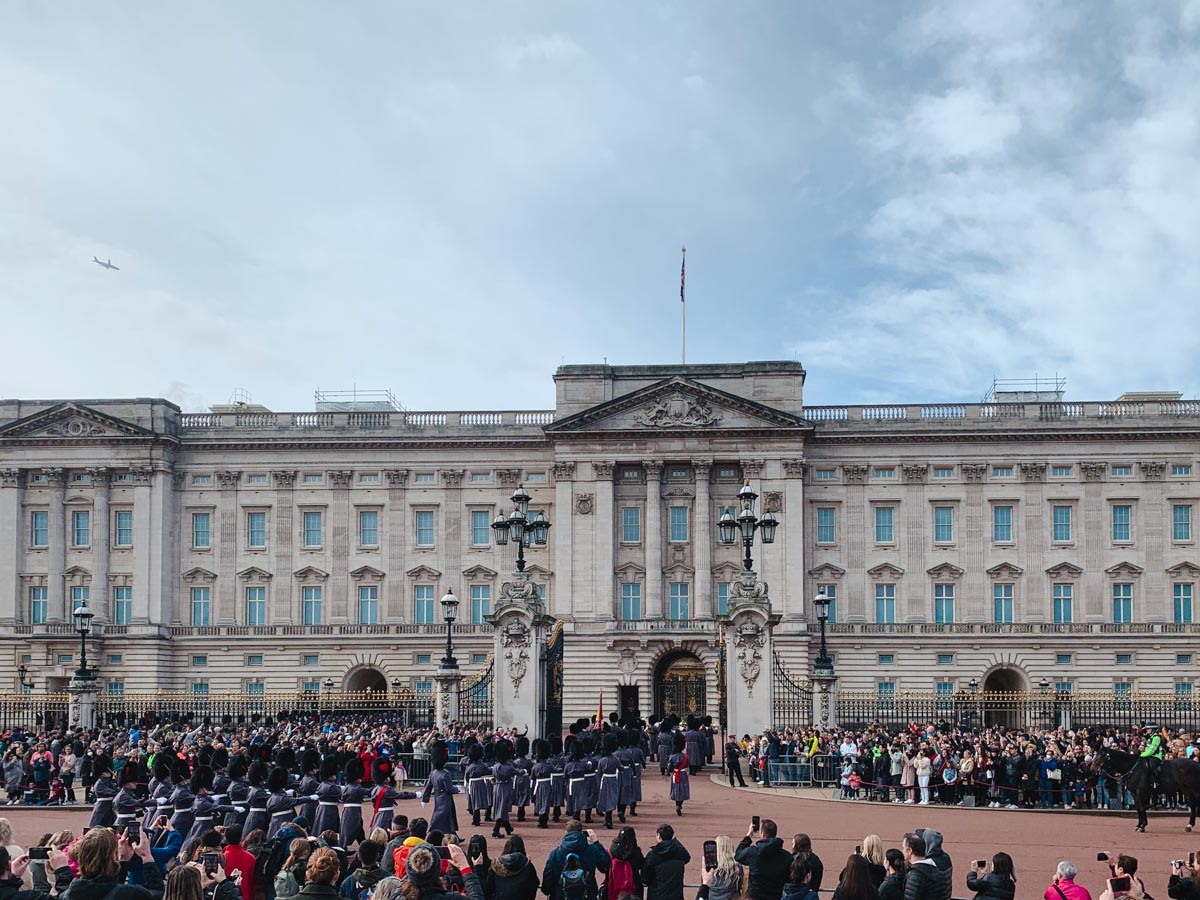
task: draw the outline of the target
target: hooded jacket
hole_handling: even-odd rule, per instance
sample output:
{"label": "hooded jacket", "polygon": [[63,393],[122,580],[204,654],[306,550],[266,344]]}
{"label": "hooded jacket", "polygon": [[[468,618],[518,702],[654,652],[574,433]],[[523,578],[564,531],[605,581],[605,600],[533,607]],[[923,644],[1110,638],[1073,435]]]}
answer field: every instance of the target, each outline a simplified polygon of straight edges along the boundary
{"label": "hooded jacket", "polygon": [[[646,900],[682,900],[684,893],[684,872],[687,864],[691,859],[689,852],[675,837],[668,840],[659,842],[647,853],[642,875],[646,888]],[[770,900],[779,900],[777,894]]]}
{"label": "hooded jacket", "polygon": [[493,900],[535,900],[539,886],[539,880],[536,870],[524,853],[516,852],[503,855],[492,861],[491,868],[493,879]]}
{"label": "hooded jacket", "polygon": [[952,893],[952,884],[947,874],[938,869],[933,860],[927,857],[909,869],[905,879],[903,900],[950,900]]}
{"label": "hooded jacket", "polygon": [[929,828],[925,828],[918,831],[925,841],[926,845],[926,858],[932,860],[940,871],[944,873],[949,881],[953,881],[952,875],[953,869],[952,860],[943,848],[943,837],[940,831]]}
{"label": "hooded jacket", "polygon": [[784,849],[782,840],[777,837],[762,840],[752,845],[749,836],[742,839],[735,856],[736,861],[748,867],[747,896],[753,900],[778,900],[789,877],[793,857]]}
{"label": "hooded jacket", "polygon": [[582,831],[566,833],[560,845],[552,850],[547,858],[542,875],[541,890],[552,900],[562,900],[560,885],[560,877],[568,855],[574,853],[579,857],[582,867],[587,871],[588,898],[595,898],[598,892],[597,887],[596,871],[607,872],[609,868],[609,856],[599,843],[589,844],[586,833]]}
{"label": "hooded jacket", "polygon": [[379,866],[375,865],[367,868],[361,867],[357,868],[343,880],[338,890],[340,896],[349,900],[357,900],[360,892],[365,889],[372,889],[387,875]]}

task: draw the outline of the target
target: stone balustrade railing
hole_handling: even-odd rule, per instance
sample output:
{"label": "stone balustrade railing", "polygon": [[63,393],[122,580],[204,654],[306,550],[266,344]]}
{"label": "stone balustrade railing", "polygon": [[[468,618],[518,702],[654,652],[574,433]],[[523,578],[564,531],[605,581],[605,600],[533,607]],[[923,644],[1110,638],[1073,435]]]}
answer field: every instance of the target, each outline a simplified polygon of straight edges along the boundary
{"label": "stone balustrade railing", "polygon": [[1056,422],[1075,420],[1109,421],[1123,419],[1154,418],[1200,418],[1200,400],[1167,401],[1024,403],[1006,403],[846,406],[805,406],[803,417],[820,425],[836,425],[846,423],[872,423],[885,424],[903,422],[949,423],[974,421],[993,422],[1016,419],[1029,421]]}
{"label": "stone balustrade railing", "polygon": [[553,410],[518,410],[514,411],[412,411],[203,413],[188,413],[180,416],[180,429],[184,432],[227,430],[242,432],[261,431],[284,432],[291,431],[310,432],[333,431],[405,431],[421,428],[466,428],[525,427],[538,430],[556,420]]}

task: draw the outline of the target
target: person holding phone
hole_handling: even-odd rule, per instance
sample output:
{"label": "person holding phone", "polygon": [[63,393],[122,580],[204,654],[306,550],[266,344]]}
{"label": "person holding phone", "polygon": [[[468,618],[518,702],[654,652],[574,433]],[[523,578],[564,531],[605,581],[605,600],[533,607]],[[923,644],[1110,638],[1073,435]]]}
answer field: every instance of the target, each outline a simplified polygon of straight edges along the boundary
{"label": "person holding phone", "polygon": [[[71,887],[71,900],[157,900],[163,889],[162,872],[153,858],[149,841],[143,839],[135,846],[109,828],[99,827],[88,830],[72,847],[72,855],[78,867],[78,875]],[[131,877],[141,878],[141,884],[128,883]]]}
{"label": "person holding phone", "polygon": [[754,816],[750,828],[738,847],[735,857],[736,861],[746,866],[748,871],[746,895],[752,900],[778,900],[790,876],[792,856],[784,847],[782,840],[777,837],[777,826],[773,820]]}
{"label": "person holding phone", "polygon": [[1058,863],[1051,885],[1044,891],[1043,900],[1092,900],[1091,896],[1085,887],[1076,883],[1077,869],[1073,863],[1065,860]]}
{"label": "person holding phone", "polygon": [[1014,900],[1016,892],[1015,870],[1011,856],[1003,852],[998,852],[992,858],[990,868],[987,860],[975,860],[967,876],[966,883],[967,889],[976,892],[974,900]]}
{"label": "person holding phone", "polygon": [[742,893],[745,876],[745,868],[735,859],[736,847],[729,835],[718,835],[714,841],[715,857],[711,870],[707,856],[705,862],[709,900],[736,900]]}
{"label": "person holding phone", "polygon": [[1188,853],[1188,861],[1176,860],[1172,862],[1172,873],[1169,879],[1167,891],[1169,897],[1173,900],[1200,900],[1200,867],[1197,867],[1196,852]]}
{"label": "person holding phone", "polygon": [[[23,890],[23,878],[32,861],[36,863],[39,861],[54,873],[55,892],[61,894],[71,883],[73,875],[67,856],[62,850],[49,847],[37,847],[31,848],[30,854],[24,854],[14,859],[9,854],[7,848],[0,846],[0,892],[17,900],[50,900],[52,895],[48,892],[36,890],[32,891]],[[31,855],[35,852],[39,853],[36,858]]]}

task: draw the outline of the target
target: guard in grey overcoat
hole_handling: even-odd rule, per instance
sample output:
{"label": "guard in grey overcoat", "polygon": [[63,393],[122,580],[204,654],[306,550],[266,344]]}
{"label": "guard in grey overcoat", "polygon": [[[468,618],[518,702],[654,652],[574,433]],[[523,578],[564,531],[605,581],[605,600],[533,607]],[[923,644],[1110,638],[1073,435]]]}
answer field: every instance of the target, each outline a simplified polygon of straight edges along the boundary
{"label": "guard in grey overcoat", "polygon": [[613,829],[613,812],[617,807],[619,798],[620,762],[616,754],[618,750],[618,739],[616,733],[605,734],[602,740],[603,755],[597,761],[597,773],[599,781],[596,808],[597,812],[604,814],[604,826],[608,829]]}
{"label": "guard in grey overcoat", "polygon": [[452,777],[445,767],[448,759],[448,749],[445,741],[437,740],[430,747],[430,756],[433,769],[427,781],[421,799],[423,806],[433,798],[434,809],[429,821],[429,829],[442,831],[446,835],[458,835],[458,824],[454,796],[455,790]]}
{"label": "guard in grey overcoat", "polygon": [[317,796],[317,811],[314,818],[310,820],[312,824],[312,834],[318,835],[327,830],[338,830],[340,823],[339,804],[341,800],[342,792],[337,780],[338,770],[337,761],[333,756],[320,762],[319,773],[321,780],[315,792]]}
{"label": "guard in grey overcoat", "polygon": [[353,844],[364,839],[362,811],[362,804],[370,795],[371,791],[362,784],[366,771],[361,759],[355,757],[348,761],[343,771],[342,801],[343,805],[339,832],[343,848],[348,848]]}
{"label": "guard in grey overcoat", "polygon": [[683,803],[690,799],[689,759],[684,751],[686,743],[682,733],[674,733],[673,752],[668,761],[671,781],[670,790],[670,799],[675,802],[677,815],[681,816]]}
{"label": "guard in grey overcoat", "polygon": [[515,794],[515,781],[519,771],[512,761],[513,744],[506,740],[502,740],[496,743],[494,752],[496,761],[492,769],[493,788],[492,815],[494,824],[492,836],[497,839],[501,837],[501,829],[505,829],[505,835],[513,833],[513,827],[509,820]]}

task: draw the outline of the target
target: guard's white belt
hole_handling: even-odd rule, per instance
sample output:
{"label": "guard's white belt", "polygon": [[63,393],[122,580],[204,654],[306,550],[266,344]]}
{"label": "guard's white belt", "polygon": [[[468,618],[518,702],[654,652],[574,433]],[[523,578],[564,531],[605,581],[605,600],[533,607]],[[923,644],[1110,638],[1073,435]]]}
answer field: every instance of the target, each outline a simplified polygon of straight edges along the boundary
{"label": "guard's white belt", "polygon": [[335,807],[339,805],[337,801],[319,801],[317,806]]}

